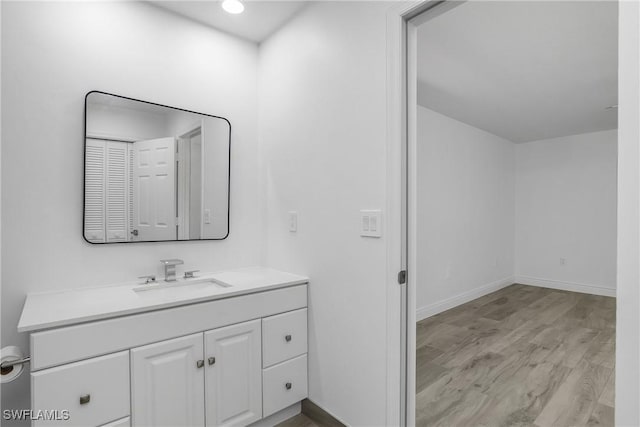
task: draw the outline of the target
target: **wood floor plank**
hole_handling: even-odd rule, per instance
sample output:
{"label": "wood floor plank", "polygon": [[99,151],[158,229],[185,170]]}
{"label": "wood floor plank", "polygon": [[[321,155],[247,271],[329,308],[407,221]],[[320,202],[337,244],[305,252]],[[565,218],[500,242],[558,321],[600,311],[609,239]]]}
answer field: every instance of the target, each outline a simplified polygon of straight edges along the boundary
{"label": "wood floor plank", "polygon": [[538,311],[540,321],[547,324],[553,324],[561,317],[574,308],[577,303],[577,296],[565,293],[553,292],[542,298],[528,306]]}
{"label": "wood floor plank", "polygon": [[537,310],[525,307],[506,317],[499,322],[502,329],[508,329],[513,330],[518,328],[532,321],[536,321],[539,317],[539,313]]}
{"label": "wood floor plank", "polygon": [[[490,397],[474,390],[467,390],[458,393],[441,395],[438,399],[418,404],[416,412],[416,426],[479,426],[478,419],[483,412],[494,403]],[[424,402],[421,398],[417,402]]]}
{"label": "wood floor plank", "polygon": [[608,405],[598,404],[590,416],[587,423],[587,427],[601,426],[608,427],[615,427],[615,419],[614,408]]}
{"label": "wood floor plank", "polygon": [[516,312],[520,308],[524,307],[526,305],[521,302],[525,295],[530,295],[530,293],[522,290],[514,290],[514,291],[507,293],[506,292],[500,297],[478,308],[476,312],[478,316],[488,318],[495,320],[501,320]]}
{"label": "wood floor plank", "polygon": [[416,357],[417,363],[424,363],[432,361],[444,353],[443,351],[427,345],[417,348]]}
{"label": "wood floor plank", "polygon": [[443,351],[437,349],[429,346],[423,346],[417,350],[416,359],[416,393],[418,393],[438,379],[442,375],[449,370],[432,362],[434,359],[443,354]]}
{"label": "wood floor plank", "polygon": [[570,328],[580,327],[598,330],[609,328],[615,328],[616,313],[615,308],[615,298],[582,294],[578,297],[578,301],[574,307],[563,315],[556,323],[557,326],[563,325]]}
{"label": "wood floor plank", "polygon": [[297,415],[276,425],[276,427],[320,427],[304,414],[301,413]]}
{"label": "wood floor plank", "polygon": [[558,330],[557,343],[552,352],[547,359],[549,362],[563,365],[574,369],[588,350],[595,339],[600,332],[591,329],[581,328],[576,328],[573,330]]}
{"label": "wood floor plank", "polygon": [[418,426],[525,426],[552,427],[595,425],[613,425],[615,347],[615,299],[611,298],[515,284],[417,323],[417,341],[416,420]]}
{"label": "wood floor plank", "polygon": [[502,339],[492,344],[492,346],[487,350],[493,352],[500,353],[514,347],[518,343],[529,343],[537,335],[549,326],[535,321],[528,321],[517,328],[505,334]]}
{"label": "wood floor plank", "polygon": [[421,327],[419,324],[416,330],[417,338],[417,348],[426,345],[442,350],[447,350],[460,344],[466,338],[472,334],[472,332],[464,328],[445,323],[441,323],[427,328]]}
{"label": "wood floor plank", "polygon": [[515,426],[532,425],[542,410],[570,372],[569,368],[548,363],[525,365],[518,371],[501,387],[493,393],[489,392],[490,396],[494,397],[494,406],[488,407],[482,415],[480,421],[481,425]]}
{"label": "wood floor plank", "polygon": [[500,329],[495,328],[479,331],[475,331],[467,336],[454,347],[452,347],[445,353],[439,356],[433,361],[446,367],[451,368],[459,367],[463,365],[474,357],[486,352],[493,344],[500,340],[503,333]]}
{"label": "wood floor plank", "polygon": [[450,381],[444,386],[441,392],[451,391],[460,392],[469,389],[474,389],[481,391],[487,388],[503,375],[505,375],[505,357],[499,354],[487,352],[477,355],[465,362],[462,366],[455,368],[451,371],[452,377]]}
{"label": "wood floor plank", "polygon": [[443,367],[432,362],[425,362],[421,363],[419,362],[417,371],[416,380],[416,393],[420,392],[450,371]]}
{"label": "wood floor plank", "polygon": [[601,366],[592,364],[583,359],[572,371],[547,404],[535,421],[538,426],[578,426],[585,425],[596,406],[612,370]]}
{"label": "wood floor plank", "polygon": [[597,364],[612,369],[615,364],[615,330],[608,328],[600,331],[591,344],[585,353],[584,358],[594,364]]}
{"label": "wood floor plank", "polygon": [[615,406],[614,401],[615,403],[615,371],[613,371],[608,380],[603,391],[602,392],[598,401],[601,404],[609,406],[613,408]]}

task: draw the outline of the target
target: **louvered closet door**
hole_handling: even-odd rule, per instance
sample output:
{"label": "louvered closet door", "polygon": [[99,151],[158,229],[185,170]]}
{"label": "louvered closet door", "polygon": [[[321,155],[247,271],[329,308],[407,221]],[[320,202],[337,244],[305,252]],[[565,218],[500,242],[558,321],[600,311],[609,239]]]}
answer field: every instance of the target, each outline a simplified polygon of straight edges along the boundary
{"label": "louvered closet door", "polygon": [[124,142],[108,141],[106,145],[106,204],[105,208],[106,218],[106,237],[108,242],[122,242],[128,240],[128,194],[129,190],[128,179],[128,147],[132,144]]}
{"label": "louvered closet door", "polygon": [[105,141],[89,139],[86,139],[86,146],[85,169],[85,215],[84,222],[85,237],[89,242],[101,243],[105,242],[105,169],[106,147]]}

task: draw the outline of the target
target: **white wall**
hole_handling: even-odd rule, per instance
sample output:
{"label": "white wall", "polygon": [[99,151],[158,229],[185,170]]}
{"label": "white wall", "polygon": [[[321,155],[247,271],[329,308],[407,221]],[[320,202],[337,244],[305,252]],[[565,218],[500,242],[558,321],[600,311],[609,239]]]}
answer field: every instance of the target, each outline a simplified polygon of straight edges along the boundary
{"label": "white wall", "polygon": [[453,119],[418,105],[417,158],[417,208],[420,216],[417,226],[417,318],[422,319],[468,301],[512,283],[514,259],[515,178],[514,174],[515,150],[512,142]]}
{"label": "white wall", "polygon": [[[185,260],[185,267],[206,271],[261,263],[261,246],[257,117],[257,46],[182,19],[141,2],[2,2],[2,222],[2,345],[18,345],[28,352],[27,335],[16,333],[16,325],[27,292],[96,285],[129,280],[144,274],[160,273],[160,258],[177,257]],[[231,234],[227,240],[216,242],[143,243],[104,245],[90,245],[82,239],[83,116],[84,96],[89,90],[100,90],[187,109],[227,117],[232,124]],[[18,382],[2,385],[3,408],[28,408],[28,375],[23,375]]]}
{"label": "white wall", "polygon": [[619,63],[618,102],[619,106],[618,129],[618,194],[617,285],[616,367],[616,391],[615,419],[618,426],[640,426],[640,343],[640,148],[638,143],[640,137],[640,4],[636,1],[620,1],[619,6]]}
{"label": "white wall", "polygon": [[514,282],[615,296],[616,256],[617,130],[605,131],[519,144],[515,144],[420,106],[418,110],[418,208],[420,219],[417,229],[417,256],[420,261],[417,273],[417,319],[423,319]]}
{"label": "white wall", "polygon": [[[386,12],[391,5],[380,2],[318,2],[307,7],[289,24],[261,45],[260,68],[261,88],[260,133],[264,164],[267,217],[267,260],[271,266],[310,275],[309,348],[309,398],[348,425],[361,426],[383,425],[386,419],[386,367],[386,240],[359,237],[359,209],[385,208],[386,133]],[[298,212],[298,233],[289,233],[286,214],[290,209]]]}
{"label": "white wall", "polygon": [[616,268],[617,152],[617,130],[611,130],[519,144],[516,147],[516,261],[515,270],[518,282],[556,286],[567,289],[615,296]]}

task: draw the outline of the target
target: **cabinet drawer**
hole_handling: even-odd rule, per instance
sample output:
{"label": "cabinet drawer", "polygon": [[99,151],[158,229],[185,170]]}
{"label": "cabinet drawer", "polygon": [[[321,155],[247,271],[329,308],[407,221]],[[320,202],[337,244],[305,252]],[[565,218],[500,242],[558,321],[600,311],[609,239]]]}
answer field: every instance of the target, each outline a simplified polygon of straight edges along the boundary
{"label": "cabinet drawer", "polygon": [[263,417],[266,417],[293,404],[306,398],[308,393],[307,386],[307,356],[306,354],[263,370]]}
{"label": "cabinet drawer", "polygon": [[263,337],[262,335],[263,367],[265,368],[303,354],[307,352],[307,308],[264,318],[263,317],[262,324]]}
{"label": "cabinet drawer", "polygon": [[129,416],[130,412],[129,371],[129,351],[121,352],[35,372],[31,373],[31,380],[32,410],[38,410],[61,411],[68,410],[69,416],[67,420],[37,420],[33,422],[32,426],[99,426]]}

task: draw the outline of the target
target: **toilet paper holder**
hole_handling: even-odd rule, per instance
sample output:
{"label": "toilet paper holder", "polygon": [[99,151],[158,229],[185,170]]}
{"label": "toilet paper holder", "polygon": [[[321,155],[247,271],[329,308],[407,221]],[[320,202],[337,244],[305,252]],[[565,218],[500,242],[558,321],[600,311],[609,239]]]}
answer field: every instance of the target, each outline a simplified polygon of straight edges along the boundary
{"label": "toilet paper holder", "polygon": [[0,383],[4,384],[15,381],[25,370],[24,365],[32,360],[30,356],[24,356],[19,347],[15,346],[8,346],[0,349]]}
{"label": "toilet paper holder", "polygon": [[3,369],[2,370],[14,367],[16,365],[20,365],[31,362],[30,361],[30,356],[27,356],[22,358],[14,360],[9,361],[5,361],[1,363],[0,364],[0,369]]}

